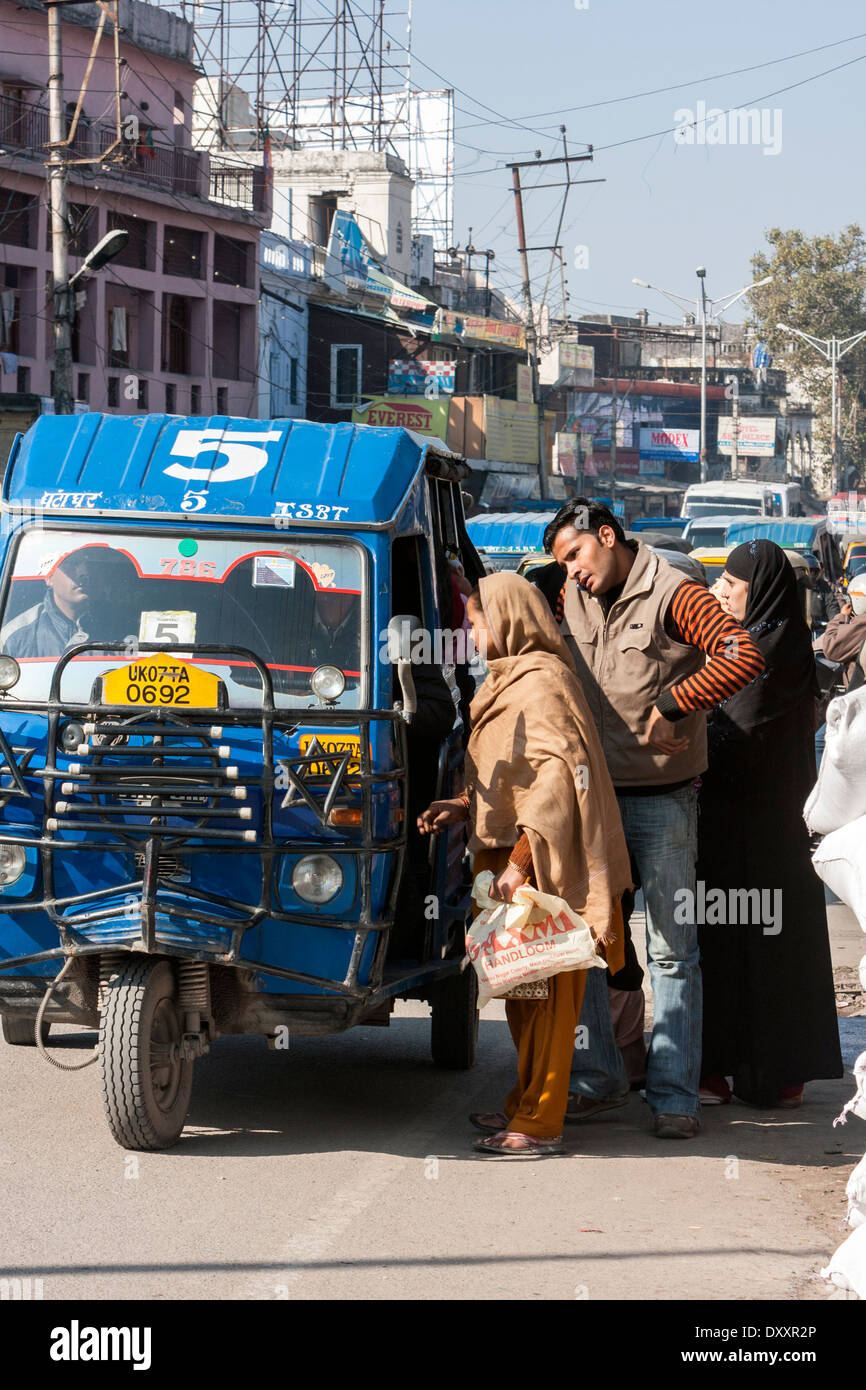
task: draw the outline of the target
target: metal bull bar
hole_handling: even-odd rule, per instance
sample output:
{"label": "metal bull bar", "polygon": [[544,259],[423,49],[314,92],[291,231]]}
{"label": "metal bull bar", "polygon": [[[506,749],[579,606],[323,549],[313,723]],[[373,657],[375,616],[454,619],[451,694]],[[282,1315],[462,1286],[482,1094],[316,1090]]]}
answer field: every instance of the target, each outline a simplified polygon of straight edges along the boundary
{"label": "metal bull bar", "polygon": [[[46,747],[41,834],[15,833],[0,821],[0,842],[40,851],[42,891],[8,903],[9,913],[46,912],[60,934],[61,946],[0,961],[0,972],[65,956],[123,950],[172,955],[252,971],[320,987],[353,999],[365,999],[381,985],[388,929],[392,923],[406,848],[405,814],[396,837],[373,838],[373,787],[395,781],[405,789],[407,770],[406,727],[398,710],[276,709],[271,672],[252,650],[221,644],[188,646],[195,657],[234,657],[253,666],[262,683],[262,711],[220,711],[153,706],[122,716],[117,705],[60,701],[61,682],[68,663],[85,652],[126,653],[124,643],[86,643],[73,647],[57,661],[47,702],[26,702],[0,697],[0,711],[45,715],[48,723]],[[360,756],[314,752],[282,761],[294,792],[325,825],[343,787],[361,790],[361,836],[274,840],[274,729],[290,736],[304,727],[360,727]],[[322,914],[282,910],[273,870],[279,856],[324,851],[351,854],[357,865],[361,900],[358,921],[329,920]],[[242,956],[243,935],[266,918],[288,924],[308,924],[353,932],[355,938],[345,978],[337,980],[288,969]],[[259,896],[254,904],[184,884],[182,898],[160,872],[160,858],[182,848],[184,856],[211,853],[261,857]],[[55,894],[55,855],[80,852],[143,853],[141,878],[60,899]],[[156,928],[156,910],[188,916],[191,901],[200,904],[194,920],[233,933],[228,951],[161,941]],[[141,939],[131,943],[89,943],[77,929],[124,915],[128,908],[98,904],[121,893],[140,895]],[[214,718],[236,729],[256,727],[261,732],[261,774],[240,777],[238,767],[223,766],[229,750],[211,742],[223,733]],[[91,759],[60,770],[56,765],[61,721],[81,721],[91,738],[139,736],[150,740],[136,747],[91,742],[78,751]],[[394,852],[397,859],[384,917],[375,918],[372,909],[372,856]],[[370,735],[375,721],[387,722],[395,728],[396,766],[390,771],[373,771]],[[14,797],[29,796],[7,740],[0,732],[0,744],[15,785],[0,791],[8,807]],[[244,802],[250,787],[261,793],[262,821],[259,832],[247,828]],[[319,802],[302,774],[313,765],[329,768],[329,781]],[[378,936],[368,986],[358,983],[361,963],[370,933]],[[138,786],[150,803],[139,809],[103,798],[132,795]],[[164,653],[164,644],[139,644],[139,653]],[[63,840],[63,831],[103,837]],[[208,825],[213,819],[239,822],[227,828]],[[140,826],[127,821],[138,816],[150,818]],[[361,769],[347,774],[351,758]],[[83,911],[64,914],[73,905]]]}

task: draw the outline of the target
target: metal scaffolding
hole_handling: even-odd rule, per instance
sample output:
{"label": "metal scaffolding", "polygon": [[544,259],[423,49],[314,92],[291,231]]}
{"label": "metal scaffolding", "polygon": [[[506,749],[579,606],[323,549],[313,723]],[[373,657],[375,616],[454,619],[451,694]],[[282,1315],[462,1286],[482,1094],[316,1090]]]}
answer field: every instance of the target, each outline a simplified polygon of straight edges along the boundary
{"label": "metal scaffolding", "polygon": [[[370,149],[380,151],[392,148],[395,138],[408,139],[410,122],[411,46],[411,0],[366,0],[256,0],[185,0],[163,5],[194,24],[197,61],[211,83],[217,109],[217,142],[225,148],[262,148],[267,133],[273,148]],[[239,93],[247,95],[251,119],[244,131],[230,112]]]}

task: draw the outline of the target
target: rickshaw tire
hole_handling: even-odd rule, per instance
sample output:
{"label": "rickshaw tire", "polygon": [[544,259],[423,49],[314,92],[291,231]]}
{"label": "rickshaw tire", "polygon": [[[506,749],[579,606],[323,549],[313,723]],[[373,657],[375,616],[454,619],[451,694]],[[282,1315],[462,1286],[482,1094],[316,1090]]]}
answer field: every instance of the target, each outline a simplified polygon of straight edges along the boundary
{"label": "rickshaw tire", "polygon": [[[177,984],[171,964],[167,960],[138,959],[132,957],[114,970],[105,990],[100,1019],[99,1056],[102,1093],[106,1116],[114,1138],[125,1149],[152,1151],[170,1147],[177,1142],[184,1127],[190,1099],[193,1075],[193,1061],[177,1062],[176,1089],[171,1105],[163,1111],[156,1103],[150,1064],[151,1029],[156,1011],[164,1000],[176,1000]],[[179,1019],[178,1028],[182,1034],[182,1023]]]}
{"label": "rickshaw tire", "polygon": [[[2,1015],[2,1033],[4,1040],[8,1045],[25,1046],[36,1046],[35,1027],[35,1018],[21,1018]],[[43,1044],[47,1042],[51,1025],[43,1021],[41,1028],[41,1036]]]}
{"label": "rickshaw tire", "polygon": [[431,998],[431,1051],[434,1064],[438,1067],[450,1070],[468,1070],[475,1064],[479,1023],[477,974],[471,966],[467,966],[461,973],[450,976],[438,983]]}

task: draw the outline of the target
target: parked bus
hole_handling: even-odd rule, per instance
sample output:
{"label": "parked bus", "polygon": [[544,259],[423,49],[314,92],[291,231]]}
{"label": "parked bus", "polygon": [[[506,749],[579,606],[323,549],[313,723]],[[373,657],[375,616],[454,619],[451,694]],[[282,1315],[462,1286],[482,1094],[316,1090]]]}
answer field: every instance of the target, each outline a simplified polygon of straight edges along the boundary
{"label": "parked bus", "polygon": [[686,491],[680,516],[688,518],[735,514],[771,517],[784,517],[801,515],[801,497],[799,484],[789,483],[737,481],[692,484]]}

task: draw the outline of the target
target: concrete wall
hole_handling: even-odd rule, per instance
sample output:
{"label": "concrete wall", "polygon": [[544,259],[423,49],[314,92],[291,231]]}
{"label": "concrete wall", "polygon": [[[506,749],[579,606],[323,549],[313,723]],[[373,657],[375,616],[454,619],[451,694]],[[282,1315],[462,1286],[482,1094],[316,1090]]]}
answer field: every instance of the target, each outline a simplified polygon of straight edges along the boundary
{"label": "concrete wall", "polygon": [[353,213],[368,240],[396,278],[407,281],[410,275],[412,234],[411,205],[412,181],[401,162],[392,155],[369,152],[277,151],[273,153],[274,173],[274,211],[272,229],[282,235],[307,239],[325,245],[324,233],[317,228],[315,199],[335,196],[338,209]]}

